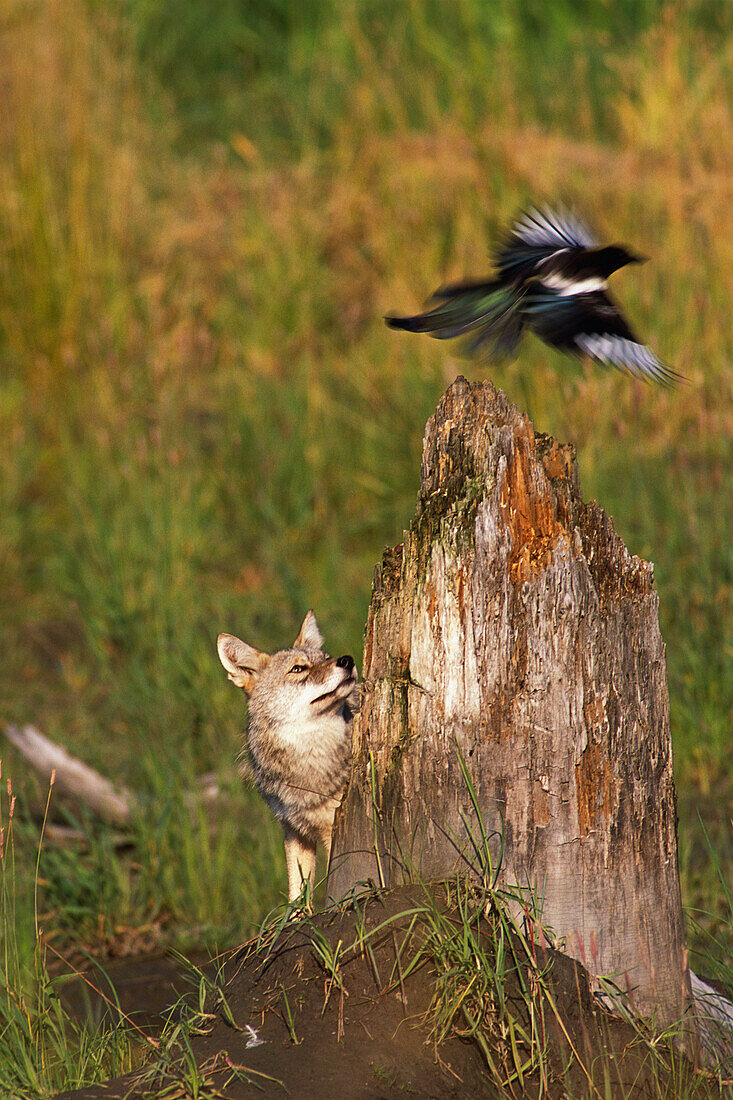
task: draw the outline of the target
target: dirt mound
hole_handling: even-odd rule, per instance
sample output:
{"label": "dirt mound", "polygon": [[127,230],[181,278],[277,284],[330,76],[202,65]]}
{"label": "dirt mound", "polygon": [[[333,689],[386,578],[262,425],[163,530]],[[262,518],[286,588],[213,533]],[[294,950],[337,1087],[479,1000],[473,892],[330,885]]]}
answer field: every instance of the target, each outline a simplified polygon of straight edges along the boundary
{"label": "dirt mound", "polygon": [[[220,970],[205,1015],[191,1016],[190,1049],[202,1077],[225,1097],[289,1096],[305,1100],[389,1100],[407,1095],[440,1098],[508,1095],[521,1096],[610,1095],[657,1095],[663,1074],[631,1026],[601,1009],[590,992],[588,977],[580,964],[547,947],[531,946],[496,915],[466,910],[465,897],[444,886],[425,889],[413,887],[359,897],[348,907],[276,926],[229,957]],[[169,1054],[145,1080],[132,1076],[64,1095],[65,1100],[157,1097],[173,1086],[172,1095],[185,1096],[185,1071]],[[455,940],[450,948],[473,960],[474,976],[462,985],[454,983],[458,969],[435,938],[437,925]],[[534,1056],[526,1038],[532,1033],[538,1041]]]}

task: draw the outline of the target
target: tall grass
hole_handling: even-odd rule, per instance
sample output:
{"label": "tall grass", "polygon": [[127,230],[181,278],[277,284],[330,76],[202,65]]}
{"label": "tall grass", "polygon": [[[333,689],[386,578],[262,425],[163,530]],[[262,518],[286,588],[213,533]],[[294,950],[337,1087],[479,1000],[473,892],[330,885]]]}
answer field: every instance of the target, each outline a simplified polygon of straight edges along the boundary
{"label": "tall grass", "polygon": [[570,0],[543,5],[527,0],[504,0],[488,5],[478,0],[409,0],[397,6],[381,0],[318,0],[305,5],[287,5],[278,0],[259,0],[244,7],[228,0],[212,9],[205,1],[129,0],[139,55],[158,75],[178,110],[184,142],[226,139],[237,130],[284,154],[330,145],[338,133],[353,127],[354,107],[368,95],[373,122],[379,129],[432,126],[438,116],[447,114],[471,129],[502,111],[521,124],[535,120],[577,131],[579,85],[583,88],[582,119],[596,130],[607,132],[614,126],[612,100],[622,83],[616,62],[672,9],[684,25],[685,37],[722,35],[727,19],[719,3],[702,0],[672,7],[663,0],[620,0],[616,3],[579,6]]}
{"label": "tall grass", "polygon": [[[0,938],[2,954],[0,973],[0,1033],[2,1037],[2,1056],[0,1060],[0,1089],[4,1095],[22,1099],[49,1096],[63,1089],[106,1079],[128,1071],[140,1062],[141,1041],[129,1030],[112,1024],[99,1028],[74,1021],[66,1014],[58,995],[57,981],[51,978],[47,965],[47,942],[39,922],[38,903],[38,873],[43,835],[39,837],[34,878],[30,884],[26,876],[17,876],[15,838],[15,812],[16,800],[10,780],[6,779],[6,798],[0,790]],[[30,885],[34,888],[24,899],[21,895]]]}
{"label": "tall grass", "polygon": [[32,722],[106,773],[129,782],[149,798],[135,864],[99,839],[73,857],[49,852],[40,902],[66,932],[157,921],[174,937],[205,930],[212,942],[251,931],[283,878],[279,836],[254,795],[236,790],[215,829],[182,811],[182,793],[204,769],[229,770],[240,745],[245,712],[218,665],[213,644],[218,630],[232,630],[264,648],[290,643],[306,608],[313,605],[332,651],[359,653],[374,564],[412,517],[424,421],[458,370],[480,378],[486,367],[457,361],[446,346],[387,332],[381,314],[418,305],[442,279],[487,272],[488,243],[521,204],[560,197],[574,201],[602,231],[653,256],[651,265],[620,275],[618,293],[639,331],[691,384],[668,394],[596,368],[577,367],[529,340],[519,360],[490,373],[542,428],[577,443],[582,487],[610,511],[631,550],[654,559],[667,651],[682,829],[683,884],[688,902],[715,915],[722,895],[696,816],[701,811],[726,881],[732,870],[727,812],[733,792],[728,730],[733,716],[730,523],[733,486],[730,278],[731,49],[724,4],[593,5],[578,23],[575,5],[459,4],[447,24],[442,4],[312,6],[308,15],[261,3],[238,38],[239,7],[221,5],[204,25],[201,5],[130,3],[125,15],[105,6],[12,0],[0,40],[0,77],[6,109],[0,118],[0,372],[0,721]]}

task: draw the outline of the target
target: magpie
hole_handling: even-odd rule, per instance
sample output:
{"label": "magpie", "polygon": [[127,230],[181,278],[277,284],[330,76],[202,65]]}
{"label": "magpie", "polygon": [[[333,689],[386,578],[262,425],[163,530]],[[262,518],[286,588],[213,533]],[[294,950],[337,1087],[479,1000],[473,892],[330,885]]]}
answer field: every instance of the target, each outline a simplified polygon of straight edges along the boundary
{"label": "magpie", "polygon": [[629,264],[644,262],[645,258],[619,245],[601,246],[583,222],[570,211],[534,208],[520,215],[509,232],[504,234],[495,253],[496,279],[460,282],[440,288],[431,297],[438,304],[423,313],[408,317],[389,315],[384,319],[390,328],[427,333],[438,340],[464,336],[468,354],[487,352],[496,362],[515,354],[525,329],[529,329],[551,346],[573,356],[587,355],[601,364],[608,364],[639,378],[673,386],[682,377],[660,361],[648,347],[640,343],[606,289],[609,275]]}

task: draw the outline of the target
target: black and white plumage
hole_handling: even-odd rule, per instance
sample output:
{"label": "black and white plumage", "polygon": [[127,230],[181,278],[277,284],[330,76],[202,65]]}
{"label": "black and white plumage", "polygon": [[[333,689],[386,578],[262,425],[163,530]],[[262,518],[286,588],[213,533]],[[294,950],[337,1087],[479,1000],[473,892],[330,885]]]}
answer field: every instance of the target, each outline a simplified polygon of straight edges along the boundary
{"label": "black and white plumage", "polygon": [[611,365],[634,376],[670,385],[682,378],[639,341],[607,291],[608,276],[627,264],[644,261],[621,245],[601,246],[574,213],[533,209],[519,217],[500,244],[495,256],[496,279],[458,283],[439,289],[432,297],[439,303],[426,312],[410,317],[386,316],[389,327],[428,334],[439,339],[465,337],[468,353],[487,351],[496,361],[515,353],[525,329],[529,329],[551,346],[574,356],[587,355],[602,364]]}

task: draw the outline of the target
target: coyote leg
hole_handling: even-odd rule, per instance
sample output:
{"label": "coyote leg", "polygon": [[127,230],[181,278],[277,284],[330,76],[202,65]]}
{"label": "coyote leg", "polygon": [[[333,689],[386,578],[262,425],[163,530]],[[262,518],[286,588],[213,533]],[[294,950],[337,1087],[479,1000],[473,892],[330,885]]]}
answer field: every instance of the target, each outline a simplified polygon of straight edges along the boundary
{"label": "coyote leg", "polygon": [[293,903],[301,893],[304,881],[313,886],[316,856],[316,845],[307,840],[289,828],[285,828],[285,836],[284,840],[288,880],[288,900]]}
{"label": "coyote leg", "polygon": [[328,874],[330,862],[330,855],[332,843],[333,825],[333,819],[329,825],[319,828],[319,836],[325,852],[325,873]]}

